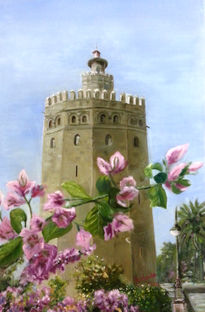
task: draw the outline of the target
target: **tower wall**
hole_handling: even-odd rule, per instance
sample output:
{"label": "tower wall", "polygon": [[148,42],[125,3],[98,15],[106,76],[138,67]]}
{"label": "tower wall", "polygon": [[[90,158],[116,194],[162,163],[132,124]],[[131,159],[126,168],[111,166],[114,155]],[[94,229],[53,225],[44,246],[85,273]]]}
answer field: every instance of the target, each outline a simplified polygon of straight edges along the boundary
{"label": "tower wall", "polygon": [[[132,175],[139,186],[149,183],[145,180],[143,171],[148,162],[148,155],[145,113],[145,99],[123,93],[120,95],[120,99],[116,100],[115,91],[113,91],[113,77],[104,73],[91,73],[83,75],[83,88],[77,92],[73,91],[65,91],[57,93],[46,99],[43,145],[42,183],[48,186],[48,193],[60,189],[62,183],[69,180],[74,180],[84,187],[91,196],[96,194],[96,181],[100,175],[96,162],[97,157],[101,157],[107,160],[114,152],[119,151],[129,162],[127,169],[117,177],[119,182],[122,177]],[[140,196],[135,201],[130,214],[133,219],[135,227],[131,233],[120,233],[119,237],[107,242],[96,238],[97,246],[96,253],[104,258],[109,263],[123,264],[126,279],[131,282],[144,276],[149,276],[155,272],[155,248],[152,212],[145,192],[140,192]],[[60,250],[75,245],[76,228],[56,242]],[[82,221],[92,205],[76,207],[78,221]],[[63,275],[71,281],[70,288],[71,294],[73,289],[72,278],[73,268],[68,268]],[[89,61],[95,70],[95,58]],[[106,60],[99,59],[102,64],[106,66]],[[108,82],[108,88],[104,87]],[[55,140],[52,146],[52,139]]]}

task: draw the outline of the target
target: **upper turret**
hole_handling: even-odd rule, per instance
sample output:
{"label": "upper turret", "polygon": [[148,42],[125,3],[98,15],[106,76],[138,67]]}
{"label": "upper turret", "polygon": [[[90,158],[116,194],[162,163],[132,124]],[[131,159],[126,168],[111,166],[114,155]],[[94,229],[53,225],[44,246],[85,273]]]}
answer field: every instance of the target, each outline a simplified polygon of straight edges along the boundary
{"label": "upper turret", "polygon": [[82,87],[84,91],[91,90],[93,91],[97,89],[102,90],[112,91],[114,86],[113,80],[113,76],[105,73],[105,69],[108,65],[108,64],[107,60],[100,57],[100,53],[97,49],[92,52],[93,54],[93,58],[91,58],[88,62],[88,66],[90,67],[91,71],[87,73],[83,73],[82,76]]}

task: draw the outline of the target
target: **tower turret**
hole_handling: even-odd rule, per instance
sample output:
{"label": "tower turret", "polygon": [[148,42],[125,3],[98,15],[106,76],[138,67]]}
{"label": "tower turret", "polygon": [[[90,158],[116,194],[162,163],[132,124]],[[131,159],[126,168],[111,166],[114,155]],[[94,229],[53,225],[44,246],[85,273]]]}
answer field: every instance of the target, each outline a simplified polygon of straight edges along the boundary
{"label": "tower turret", "polygon": [[93,91],[97,89],[102,90],[100,91],[105,90],[109,92],[113,91],[114,84],[113,80],[113,76],[106,73],[105,72],[106,67],[107,68],[108,64],[107,60],[102,58],[101,57],[100,51],[96,50],[95,50],[91,53],[93,53],[93,58],[91,58],[88,62],[88,66],[89,66],[91,70],[89,72],[85,73],[82,74],[82,87],[85,92],[89,89]]}

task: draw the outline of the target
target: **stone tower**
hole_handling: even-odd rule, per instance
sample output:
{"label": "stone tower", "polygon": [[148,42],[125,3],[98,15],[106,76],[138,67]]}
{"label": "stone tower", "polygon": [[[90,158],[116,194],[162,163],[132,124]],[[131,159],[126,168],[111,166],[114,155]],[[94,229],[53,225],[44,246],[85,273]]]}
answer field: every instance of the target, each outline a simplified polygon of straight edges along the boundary
{"label": "stone tower", "polygon": [[[48,186],[47,191],[52,192],[61,188],[62,183],[69,180],[74,180],[80,184],[91,194],[95,195],[95,183],[100,174],[96,164],[96,158],[100,156],[106,160],[116,151],[120,151],[130,163],[122,175],[132,175],[136,180],[138,185],[143,185],[147,182],[144,177],[143,170],[148,162],[147,134],[145,110],[145,99],[122,93],[119,100],[116,100],[113,77],[105,72],[108,62],[100,56],[100,52],[95,50],[92,57],[88,62],[89,72],[82,74],[82,89],[76,91],[63,91],[46,98],[43,140],[42,183]],[[97,239],[97,254],[103,257],[110,263],[118,263],[123,265],[126,279],[130,281],[153,275],[155,271],[155,247],[152,212],[145,192],[141,192],[140,196],[134,204],[131,214],[136,228],[130,233],[122,233],[116,238],[107,242]],[[59,249],[67,248],[74,243],[75,231],[57,240]],[[84,219],[89,207],[81,207],[75,209],[80,219]],[[67,273],[69,279],[69,269]]]}

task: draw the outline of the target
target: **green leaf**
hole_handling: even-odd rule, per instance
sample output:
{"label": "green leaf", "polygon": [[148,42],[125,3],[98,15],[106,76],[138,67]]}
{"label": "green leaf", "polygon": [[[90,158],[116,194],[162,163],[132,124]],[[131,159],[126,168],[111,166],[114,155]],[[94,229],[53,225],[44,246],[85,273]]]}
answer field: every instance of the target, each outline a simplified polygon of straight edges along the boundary
{"label": "green leaf", "polygon": [[99,211],[99,206],[97,205],[95,205],[88,213],[85,220],[84,225],[84,229],[91,233],[94,236],[98,236],[102,238],[104,237],[104,232],[103,228],[107,223],[103,218]]}
{"label": "green leaf", "polygon": [[22,228],[22,222],[25,222],[26,224],[27,219],[27,215],[26,215],[25,211],[20,208],[15,208],[17,209],[13,209],[10,213],[10,220],[12,228],[16,231],[15,232],[19,234],[21,232]]}
{"label": "green leaf", "polygon": [[7,243],[0,246],[0,268],[5,268],[16,262],[22,255],[23,253],[22,246],[23,244],[21,236],[16,238],[11,240]]}
{"label": "green leaf", "polygon": [[49,242],[51,240],[55,238],[58,238],[65,235],[67,233],[72,229],[72,223],[70,224],[65,228],[60,228],[51,220],[49,220],[49,221],[44,227],[42,231],[45,242]]}
{"label": "green leaf", "polygon": [[159,173],[158,174],[154,176],[154,179],[156,183],[161,184],[165,183],[167,179],[167,173],[161,172]]}
{"label": "green leaf", "polygon": [[99,193],[102,194],[108,194],[111,188],[111,183],[110,179],[106,176],[102,176],[100,177],[99,177],[96,183],[96,187]]}
{"label": "green leaf", "polygon": [[99,208],[99,212],[103,218],[104,219],[110,222],[112,221],[114,212],[112,208],[111,208],[109,204],[103,201],[102,201],[98,203]]}
{"label": "green leaf", "polygon": [[176,187],[175,184],[171,184],[171,188],[173,193],[177,194],[181,194],[183,192],[179,190],[180,189]]}
{"label": "green leaf", "polygon": [[186,165],[182,170],[179,175],[179,177],[183,177],[185,175],[189,173],[188,170],[189,167],[191,163],[189,163],[188,165],[187,163],[187,167]]}
{"label": "green leaf", "polygon": [[150,200],[151,203],[151,207],[158,207],[167,208],[167,196],[165,191],[161,185],[159,184],[156,185],[152,187],[148,191],[148,196]]}
{"label": "green leaf", "polygon": [[157,162],[153,164],[151,164],[151,169],[161,171],[163,171],[163,167],[162,167],[161,163]]}
{"label": "green leaf", "polygon": [[146,177],[151,178],[152,178],[152,170],[151,165],[153,164],[149,164],[144,170],[144,173]]}
{"label": "green leaf", "polygon": [[73,181],[69,181],[62,184],[63,189],[64,189],[74,198],[85,199],[89,199],[91,198],[84,189],[80,185]]}
{"label": "green leaf", "polygon": [[178,181],[177,179],[177,184],[179,184],[183,186],[188,187],[192,184],[191,183],[188,179],[179,179]]}

